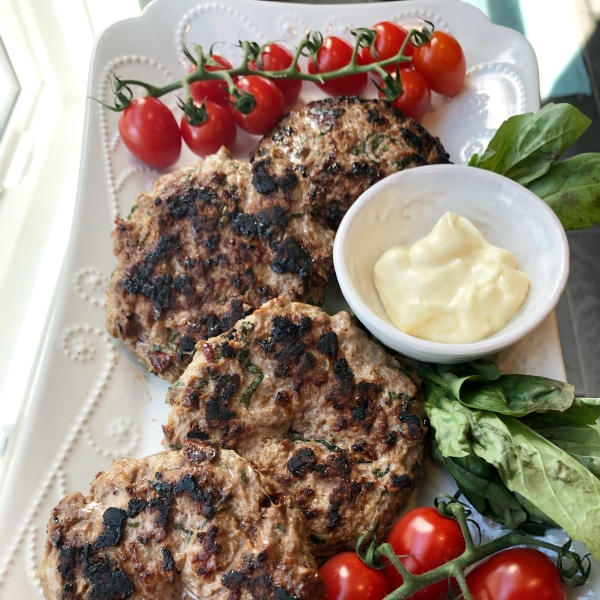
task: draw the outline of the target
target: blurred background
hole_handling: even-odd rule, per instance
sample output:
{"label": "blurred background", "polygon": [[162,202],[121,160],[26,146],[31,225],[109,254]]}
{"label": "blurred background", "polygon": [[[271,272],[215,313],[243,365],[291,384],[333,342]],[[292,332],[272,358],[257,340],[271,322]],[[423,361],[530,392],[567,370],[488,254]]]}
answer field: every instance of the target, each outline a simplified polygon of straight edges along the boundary
{"label": "blurred background", "polygon": [[[113,22],[140,14],[148,0],[0,0],[0,337],[0,457],[7,438],[27,396],[27,384],[36,368],[53,300],[58,275],[71,230],[82,141],[88,71],[95,38]],[[594,123],[570,152],[600,151],[600,105],[597,84],[600,80],[600,0],[467,0],[484,12],[493,22],[519,31],[531,41],[539,60],[542,102],[569,101],[590,117]],[[571,279],[557,310],[560,334],[568,378],[581,396],[600,396],[600,248],[600,227],[569,233],[572,257]]]}

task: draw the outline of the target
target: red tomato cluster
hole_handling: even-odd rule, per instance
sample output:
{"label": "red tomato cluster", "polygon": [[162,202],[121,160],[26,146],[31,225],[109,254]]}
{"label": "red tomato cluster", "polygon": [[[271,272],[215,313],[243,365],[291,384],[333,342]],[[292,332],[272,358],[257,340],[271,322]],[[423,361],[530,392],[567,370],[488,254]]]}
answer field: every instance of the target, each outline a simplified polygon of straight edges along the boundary
{"label": "red tomato cluster", "polygon": [[[170,110],[159,99],[148,97],[135,98],[122,114],[119,121],[119,130],[126,147],[138,158],[149,165],[160,168],[170,166],[178,160],[181,149],[181,138],[196,155],[204,156],[214,153],[222,146],[233,148],[237,135],[237,126],[250,133],[260,135],[267,133],[283,116],[286,106],[295,102],[301,91],[302,81],[279,79],[271,80],[261,76],[251,75],[235,79],[236,87],[254,95],[256,105],[250,113],[245,115],[234,109],[227,85],[223,80],[202,81],[191,84],[190,89],[194,101],[200,106],[204,103],[208,117],[200,126],[191,126],[183,115],[179,126]],[[292,64],[293,56],[289,50],[278,44],[271,44],[262,52],[263,70],[284,70]],[[213,54],[212,59],[223,69],[231,69],[232,65],[224,58]],[[205,68],[209,71],[221,70],[217,65],[209,65]],[[249,68],[256,69],[256,64],[252,61]],[[190,72],[196,69],[193,65]]]}
{"label": "red tomato cluster", "polygon": [[[465,578],[474,600],[567,600],[558,570],[549,558],[536,549],[516,548],[499,552],[475,567]],[[423,507],[410,511],[395,524],[386,539],[409,572],[418,575],[442,565],[458,557],[465,551],[466,545],[460,526],[456,521],[441,516],[435,508]],[[321,567],[320,572],[327,587],[327,594],[324,600],[382,600],[390,593],[402,585],[402,577],[393,565],[388,564],[383,571],[367,567],[355,552],[342,552],[329,560]],[[456,582],[443,581],[431,585],[411,596],[411,600],[444,600],[449,597],[449,587]]]}
{"label": "red tomato cluster", "polygon": [[[418,120],[422,118],[429,108],[431,101],[431,91],[450,96],[457,94],[462,88],[466,75],[466,61],[462,48],[456,39],[449,34],[441,31],[435,31],[429,41],[424,45],[415,47],[408,41],[404,54],[412,58],[411,62],[401,63],[400,75],[403,92],[392,104],[410,117]],[[391,58],[398,54],[408,34],[406,30],[397,24],[383,21],[372,28],[378,31],[374,46],[380,61]],[[363,56],[368,64],[378,60],[369,49],[363,49]],[[390,65],[385,69],[391,73],[395,73],[395,65]],[[380,91],[379,98],[386,97]]]}
{"label": "red tomato cluster", "polygon": [[[175,163],[179,157],[182,137],[188,147],[200,157],[216,152],[221,146],[232,148],[236,140],[237,126],[252,134],[265,135],[283,116],[286,106],[295,102],[301,91],[302,81],[290,79],[269,79],[254,74],[235,79],[236,87],[254,95],[256,106],[247,114],[243,114],[233,108],[227,85],[223,80],[196,82],[190,85],[191,94],[197,104],[205,103],[207,120],[199,126],[191,126],[183,116],[179,127],[169,109],[157,98],[143,97],[134,99],[122,114],[119,123],[119,131],[126,146],[137,158],[154,167],[166,167]],[[404,56],[412,57],[412,61],[401,64],[399,73],[402,83],[402,94],[391,103],[411,118],[421,119],[431,104],[431,90],[441,94],[454,95],[462,88],[466,73],[465,57],[460,44],[448,33],[436,31],[425,45],[417,47],[406,41],[408,33],[404,28],[387,20],[372,27],[377,33],[373,52],[367,47],[356,54],[356,64],[364,65],[394,57],[406,42]],[[353,45],[338,37],[332,36],[324,39],[315,61],[308,60],[308,69],[311,74],[335,71],[350,65],[354,51]],[[361,95],[369,82],[367,72],[339,77],[316,85],[331,95]],[[292,52],[275,42],[264,49],[262,55],[262,70],[275,71],[287,69],[293,62]],[[215,64],[205,67],[209,71],[231,69],[232,65],[220,55],[212,55]],[[387,65],[386,70],[395,74],[395,65]],[[253,61],[248,64],[251,69],[257,69],[257,64]]]}

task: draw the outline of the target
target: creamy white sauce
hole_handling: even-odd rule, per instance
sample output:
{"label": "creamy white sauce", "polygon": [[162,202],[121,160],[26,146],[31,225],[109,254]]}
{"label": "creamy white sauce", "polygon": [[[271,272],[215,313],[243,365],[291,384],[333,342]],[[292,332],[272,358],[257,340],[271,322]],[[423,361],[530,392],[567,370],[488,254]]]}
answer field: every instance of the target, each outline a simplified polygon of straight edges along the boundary
{"label": "creamy white sauce", "polygon": [[425,340],[448,343],[468,343],[482,340],[502,329],[521,307],[528,293],[530,283],[526,274],[516,269],[516,258],[510,251],[490,245],[476,227],[467,219],[449,211],[438,222],[429,235],[409,247],[395,246],[386,251],[376,263],[374,271],[375,285],[387,314],[395,327],[408,334]]}

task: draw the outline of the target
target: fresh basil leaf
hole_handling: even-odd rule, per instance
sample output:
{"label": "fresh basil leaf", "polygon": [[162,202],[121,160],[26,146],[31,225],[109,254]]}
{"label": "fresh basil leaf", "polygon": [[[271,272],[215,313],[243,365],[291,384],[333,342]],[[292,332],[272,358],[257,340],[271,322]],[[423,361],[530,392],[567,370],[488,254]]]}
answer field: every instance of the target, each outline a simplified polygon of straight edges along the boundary
{"label": "fresh basil leaf", "polygon": [[[495,469],[479,458],[471,454],[461,459],[453,459],[445,456],[435,441],[432,441],[432,454],[435,459],[443,463],[455,480],[460,490],[479,513],[503,524],[508,521],[506,527],[515,528],[526,520],[526,514],[513,495],[500,480]],[[493,505],[496,511],[490,506],[489,497],[494,499]]]}
{"label": "fresh basil leaf", "polygon": [[600,153],[586,153],[565,160],[555,165],[544,175],[528,184],[527,188],[545,201],[553,210],[559,218],[565,230],[575,230],[591,226],[600,223]]}
{"label": "fresh basil leaf", "polygon": [[600,480],[566,452],[513,417],[493,414],[487,411],[478,411],[472,414],[471,436],[473,452],[497,468],[503,482],[510,490],[518,494],[566,531],[570,537],[584,543],[595,558],[600,558]]}
{"label": "fresh basil leaf", "polygon": [[543,535],[548,528],[554,526],[525,509],[518,497],[503,484],[496,469],[485,461],[472,453],[462,458],[455,458],[445,457],[441,452],[435,440],[432,440],[432,456],[446,467],[455,480],[459,490],[471,504],[481,515],[501,524],[505,528],[518,529],[533,535]]}
{"label": "fresh basil leaf", "polygon": [[527,512],[527,522],[520,526],[519,528],[526,533],[533,535],[543,535],[545,529],[549,528],[560,529],[560,527],[539,510],[537,506],[516,492],[513,492],[515,497],[519,503]]}
{"label": "fresh basil leaf", "polygon": [[537,430],[538,433],[566,452],[574,458],[588,470],[600,479],[600,430],[599,426],[585,426],[555,427]]}
{"label": "fresh basil leaf", "polygon": [[442,364],[435,365],[437,373],[442,376],[447,373],[451,373],[459,376],[477,375],[489,381],[493,381],[499,378],[501,374],[497,366],[492,361],[479,359],[481,360],[471,361],[466,363],[452,364],[448,365]]}
{"label": "fresh basil leaf", "polygon": [[574,400],[574,387],[570,384],[542,377],[523,375],[504,375],[492,383],[479,386],[470,385],[472,377],[456,380],[462,382],[457,390],[456,381],[452,388],[456,397],[460,402],[472,408],[492,411],[497,413],[519,417],[533,412],[556,411],[565,411],[571,406]]}
{"label": "fresh basil leaf", "polygon": [[522,419],[528,426],[536,430],[545,428],[584,425],[592,425],[596,423],[600,417],[600,398],[575,398],[570,408],[563,412],[555,412],[551,411],[541,414],[533,413]]}
{"label": "fresh basil leaf", "polygon": [[491,361],[482,359],[467,363],[468,367],[473,370],[475,374],[485,378],[491,381],[497,380],[501,375],[500,371],[496,365],[496,364]]}
{"label": "fresh basil leaf", "polygon": [[467,435],[470,429],[470,422],[468,417],[460,410],[454,410],[455,407],[459,407],[458,403],[443,398],[440,403],[440,408],[426,403],[425,409],[431,424],[435,431],[435,438],[443,455],[447,457],[463,457],[468,456],[471,452],[470,444],[467,439]]}
{"label": "fresh basil leaf", "polygon": [[434,406],[438,406],[440,400],[450,394],[449,388],[442,377],[432,371],[424,369],[419,369],[419,375],[422,380],[422,391],[427,402]]}
{"label": "fresh basil leaf", "polygon": [[552,165],[581,135],[592,122],[576,108],[566,103],[558,104],[549,103],[535,115],[530,113],[514,116],[504,121],[490,142],[486,151],[480,157],[476,154],[469,160],[469,165],[499,173],[521,184],[526,185],[547,173]]}

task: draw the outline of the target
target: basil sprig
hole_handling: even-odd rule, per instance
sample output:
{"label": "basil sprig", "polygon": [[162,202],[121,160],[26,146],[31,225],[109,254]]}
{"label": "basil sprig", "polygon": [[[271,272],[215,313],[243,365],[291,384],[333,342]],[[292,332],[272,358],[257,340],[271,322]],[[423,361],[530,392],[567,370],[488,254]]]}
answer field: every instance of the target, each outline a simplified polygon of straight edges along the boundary
{"label": "basil sprig", "polygon": [[541,198],[555,211],[566,231],[588,227],[600,223],[600,153],[587,153],[556,163],[566,150],[584,133],[591,123],[590,119],[573,106],[565,103],[557,104],[549,103],[536,114],[528,113],[511,117],[502,124],[483,153],[472,155],[469,165],[501,174],[525,186]]}
{"label": "basil sprig", "polygon": [[436,365],[433,370],[421,370],[426,401],[425,409],[435,433],[432,445],[433,456],[447,467],[461,491],[479,512],[509,528],[541,535],[547,528],[561,526],[572,538],[584,543],[595,558],[600,558],[600,431],[595,423],[600,415],[600,399],[575,399],[573,386],[545,378],[525,375],[499,375],[492,362],[479,361],[475,364],[457,365]]}
{"label": "basil sprig", "polygon": [[527,187],[546,202],[555,212],[566,230],[574,230],[592,226],[600,222],[600,153],[586,153],[565,160],[553,166],[545,175],[530,183]]}

